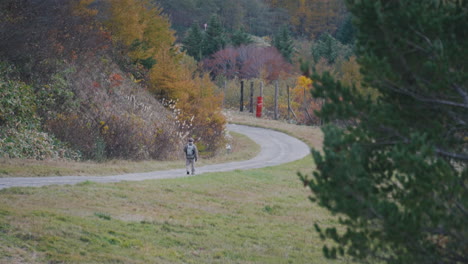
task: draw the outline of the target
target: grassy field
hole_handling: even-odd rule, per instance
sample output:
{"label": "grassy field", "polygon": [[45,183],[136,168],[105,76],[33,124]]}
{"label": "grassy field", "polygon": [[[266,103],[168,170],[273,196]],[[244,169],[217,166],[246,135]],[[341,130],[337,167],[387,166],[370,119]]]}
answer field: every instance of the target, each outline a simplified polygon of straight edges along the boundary
{"label": "grassy field", "polygon": [[205,174],[189,178],[108,184],[88,182],[72,186],[50,186],[38,188],[11,188],[0,191],[0,263],[243,263],[352,263],[346,259],[331,261],[322,256],[323,244],[312,226],[318,222],[323,227],[337,224],[337,218],[308,201],[309,191],[303,187],[296,174],[298,171],[310,174],[313,168],[311,156],[301,160],[280,166],[244,171]]}
{"label": "grassy field", "polygon": [[0,191],[0,263],[348,263],[344,260],[334,262],[324,259],[321,252],[322,243],[313,229],[314,222],[323,225],[336,224],[336,220],[328,212],[308,202],[309,191],[304,188],[295,174],[296,171],[310,172],[312,165],[311,157],[282,166],[246,171],[207,174],[183,179],[103,184],[88,182],[74,186],[53,186],[38,188],[13,188]]}

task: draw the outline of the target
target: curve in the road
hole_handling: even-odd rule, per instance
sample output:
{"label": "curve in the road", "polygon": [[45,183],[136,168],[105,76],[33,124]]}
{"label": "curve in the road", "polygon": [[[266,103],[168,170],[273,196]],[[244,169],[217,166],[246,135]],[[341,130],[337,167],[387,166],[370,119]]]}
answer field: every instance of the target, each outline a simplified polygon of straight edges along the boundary
{"label": "curve in the road", "polygon": [[[310,149],[306,144],[299,140],[283,133],[267,129],[247,126],[230,124],[228,130],[246,135],[261,146],[261,151],[256,157],[250,160],[204,166],[197,168],[197,173],[230,171],[239,169],[242,170],[258,168],[278,165],[300,159],[304,157],[310,153]],[[48,185],[55,185],[76,184],[81,182],[88,181],[103,183],[109,183],[123,181],[138,181],[154,179],[161,179],[185,177],[185,169],[175,169],[173,170],[159,171],[144,173],[137,173],[109,176],[66,176],[44,177],[28,177],[0,178],[0,189],[15,187],[36,187]]]}

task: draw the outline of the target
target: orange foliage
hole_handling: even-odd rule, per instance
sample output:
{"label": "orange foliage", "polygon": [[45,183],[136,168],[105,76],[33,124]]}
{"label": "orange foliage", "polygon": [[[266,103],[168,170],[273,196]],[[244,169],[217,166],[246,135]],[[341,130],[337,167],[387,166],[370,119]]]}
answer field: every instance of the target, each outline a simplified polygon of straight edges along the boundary
{"label": "orange foliage", "polygon": [[142,78],[148,80],[148,90],[154,94],[157,98],[171,102],[177,102],[170,105],[176,116],[182,139],[190,135],[198,140],[199,150],[212,152],[222,145],[225,120],[220,111],[221,99],[214,95],[215,86],[207,76],[196,76],[197,66],[195,61],[174,49],[175,40],[174,31],[170,29],[170,23],[168,18],[162,14],[162,9],[154,6],[150,0],[107,0],[110,4],[110,18],[107,24],[115,41],[124,44],[128,56],[134,61],[145,67],[148,71],[140,67]]}
{"label": "orange foliage", "polygon": [[163,50],[156,54],[155,58],[158,63],[150,71],[150,91],[163,98],[175,101],[174,107],[181,130],[199,141],[199,149],[203,151],[211,152],[222,146],[222,134],[224,130],[225,119],[221,112],[221,106],[222,98],[214,95],[215,86],[207,75],[202,76],[194,75],[196,68],[196,62],[190,57],[186,56],[182,57],[175,55],[168,49]]}

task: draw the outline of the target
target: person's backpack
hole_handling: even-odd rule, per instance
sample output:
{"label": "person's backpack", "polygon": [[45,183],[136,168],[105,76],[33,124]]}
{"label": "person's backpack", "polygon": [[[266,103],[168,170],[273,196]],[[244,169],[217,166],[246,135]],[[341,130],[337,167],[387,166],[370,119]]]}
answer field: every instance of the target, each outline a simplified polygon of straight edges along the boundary
{"label": "person's backpack", "polygon": [[187,145],[186,155],[188,159],[189,158],[193,159],[195,156],[195,146],[193,145],[189,145],[191,144]]}

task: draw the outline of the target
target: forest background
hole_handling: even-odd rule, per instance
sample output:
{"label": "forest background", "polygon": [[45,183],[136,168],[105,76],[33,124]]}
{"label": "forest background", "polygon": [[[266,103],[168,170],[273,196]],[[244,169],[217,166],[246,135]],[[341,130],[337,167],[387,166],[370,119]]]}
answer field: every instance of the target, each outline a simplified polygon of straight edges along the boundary
{"label": "forest background", "polygon": [[[313,113],[322,103],[312,98],[310,92],[312,81],[302,74],[308,75],[310,61],[318,71],[330,71],[343,82],[360,84],[359,68],[352,53],[353,30],[344,3],[338,0],[294,1],[233,1],[219,0],[213,1],[81,0],[64,2],[7,0],[1,2],[0,57],[1,66],[0,83],[0,152],[2,157],[12,158],[92,160],[121,159],[172,159],[178,157],[180,145],[190,136],[195,137],[204,155],[213,155],[225,144],[224,131],[225,119],[220,112],[222,107],[239,107],[239,81],[244,80],[255,87],[257,96],[259,86],[264,84],[264,115],[271,118],[274,106],[274,83],[278,81],[280,88],[279,110],[281,118],[290,117],[292,122],[303,124],[319,124],[320,120]],[[291,89],[291,111],[288,111],[287,87]]]}

